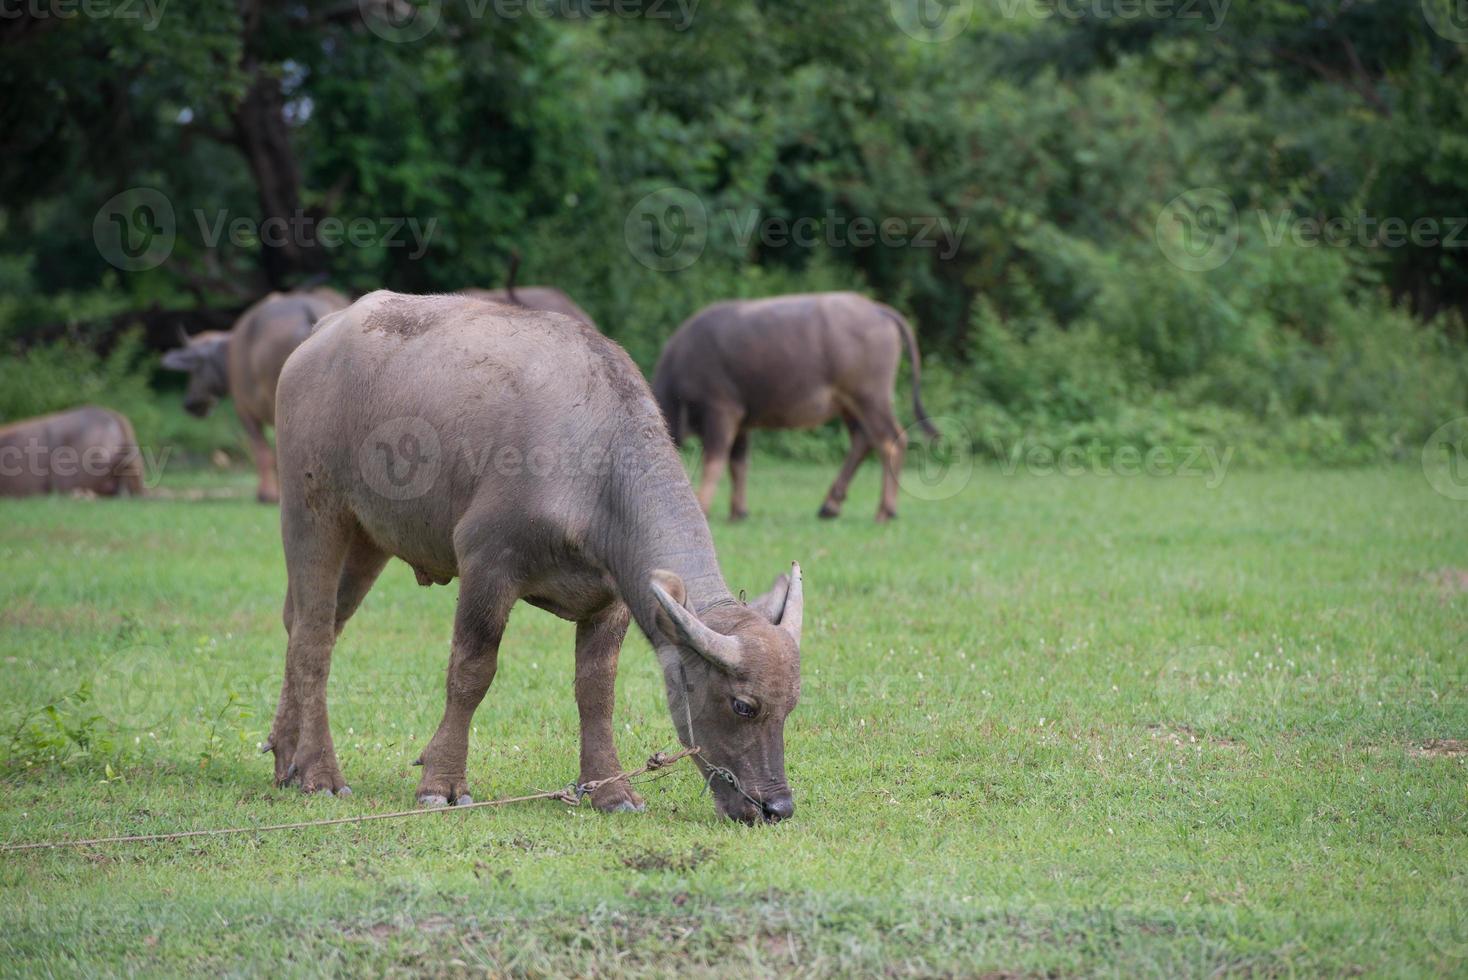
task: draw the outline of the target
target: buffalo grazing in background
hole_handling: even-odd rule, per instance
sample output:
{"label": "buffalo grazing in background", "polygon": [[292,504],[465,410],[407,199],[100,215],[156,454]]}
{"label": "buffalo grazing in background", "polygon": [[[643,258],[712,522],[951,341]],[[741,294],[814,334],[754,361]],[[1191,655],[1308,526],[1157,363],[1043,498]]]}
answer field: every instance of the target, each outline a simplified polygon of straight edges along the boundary
{"label": "buffalo grazing in background", "polygon": [[223,396],[232,397],[237,414],[251,444],[259,479],[257,497],[262,503],[279,500],[274,455],[264,429],[274,424],[276,383],[285,361],[324,315],[346,307],[349,301],[334,290],[320,288],[305,292],[271,293],[245,310],[230,331],[209,331],[186,339],[186,346],[168,352],[161,361],[165,368],[189,373],[184,405],[189,412],[199,417],[206,416]]}
{"label": "buffalo grazing in background", "polygon": [[796,295],[715,303],[691,317],[670,337],[657,363],[653,387],[673,438],[680,446],[685,435],[694,434],[702,441],[704,460],[698,498],[706,514],[726,464],[734,481],[730,516],[737,521],[747,515],[746,485],[751,429],[814,428],[839,415],[850,431],[851,449],[819,512],[824,519],[838,516],[851,479],[866,456],[875,452],[883,467],[881,499],[876,518],[880,523],[896,516],[898,482],[908,438],[893,409],[892,391],[899,360],[905,348],[911,366],[912,402],[918,423],[929,436],[937,436],[920,399],[920,356],[912,330],[898,311],[853,292]]}

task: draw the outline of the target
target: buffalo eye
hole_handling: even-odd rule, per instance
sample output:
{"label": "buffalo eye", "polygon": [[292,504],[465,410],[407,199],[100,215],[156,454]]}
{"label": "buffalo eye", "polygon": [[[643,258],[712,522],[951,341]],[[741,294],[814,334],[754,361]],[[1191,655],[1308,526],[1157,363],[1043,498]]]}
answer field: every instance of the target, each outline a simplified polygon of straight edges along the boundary
{"label": "buffalo eye", "polygon": [[739,698],[732,699],[732,706],[735,713],[741,717],[748,718],[754,718],[758,713],[758,706]]}

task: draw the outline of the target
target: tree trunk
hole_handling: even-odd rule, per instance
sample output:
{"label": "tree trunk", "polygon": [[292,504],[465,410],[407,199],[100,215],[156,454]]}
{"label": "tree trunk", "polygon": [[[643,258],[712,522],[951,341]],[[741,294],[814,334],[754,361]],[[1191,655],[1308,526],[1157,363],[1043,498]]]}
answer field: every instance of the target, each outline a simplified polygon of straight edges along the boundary
{"label": "tree trunk", "polygon": [[261,261],[267,279],[272,289],[283,289],[324,268],[324,255],[315,243],[315,223],[303,213],[300,189],[300,173],[291,145],[279,80],[255,64],[253,58],[247,57],[247,70],[253,70],[253,80],[246,95],[233,113],[234,140],[246,159],[257,188],[261,226]]}

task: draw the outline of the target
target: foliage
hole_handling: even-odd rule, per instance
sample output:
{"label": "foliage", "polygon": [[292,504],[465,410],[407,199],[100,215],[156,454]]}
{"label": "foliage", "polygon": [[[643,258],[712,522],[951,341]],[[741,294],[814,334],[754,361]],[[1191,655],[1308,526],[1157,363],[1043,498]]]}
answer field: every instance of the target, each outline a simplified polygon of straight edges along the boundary
{"label": "foliage", "polygon": [[[987,0],[956,39],[932,44],[903,33],[886,0],[700,3],[684,23],[671,5],[424,3],[440,20],[422,39],[396,44],[368,28],[373,3],[217,1],[167,9],[152,27],[81,16],[21,36],[0,68],[13,151],[0,168],[0,344],[17,345],[42,324],[75,328],[131,309],[233,302],[323,267],[341,288],[428,291],[501,284],[512,248],[525,254],[521,280],[562,286],[649,370],[666,335],[705,301],[827,287],[866,289],[911,314],[932,363],[933,410],[965,419],[983,445],[992,425],[1055,442],[1208,432],[1253,454],[1337,462],[1400,457],[1436,423],[1468,411],[1463,305],[1468,302],[1468,248],[1414,240],[1392,247],[1373,229],[1384,219],[1449,221],[1468,212],[1468,48],[1431,27],[1431,5],[1385,0],[1266,0],[1248,5],[1135,5]],[[161,189],[178,215],[174,250],[157,269],[119,273],[86,240],[101,202],[130,185]],[[657,273],[638,262],[626,239],[628,217],[647,193],[672,186],[696,194],[709,216],[707,248],[690,269]],[[1192,272],[1164,262],[1158,221],[1179,193],[1215,187],[1238,212],[1239,251],[1219,268]],[[259,222],[294,198],[305,217],[368,221],[384,236],[283,259],[251,238],[213,237],[219,215]],[[761,219],[842,229],[859,219],[941,220],[950,233],[934,247],[861,242],[841,233],[807,243],[749,233]],[[295,164],[292,174],[255,172],[260,145],[243,135],[254,96],[278,92],[278,126]],[[1300,222],[1346,221],[1349,240],[1329,245],[1296,241]],[[835,427],[823,435],[768,440],[799,455],[840,453]],[[424,240],[383,241],[397,219],[417,221]],[[195,428],[195,443],[225,435]]]}

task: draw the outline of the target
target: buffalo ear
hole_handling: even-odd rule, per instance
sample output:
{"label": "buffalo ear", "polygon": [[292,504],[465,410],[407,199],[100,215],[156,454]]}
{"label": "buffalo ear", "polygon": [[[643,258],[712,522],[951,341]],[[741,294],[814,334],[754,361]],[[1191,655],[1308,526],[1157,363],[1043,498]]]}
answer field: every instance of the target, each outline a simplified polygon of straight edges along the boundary
{"label": "buffalo ear", "polygon": [[162,367],[168,370],[187,372],[193,370],[196,365],[197,353],[188,346],[167,351],[164,355],[161,362]]}
{"label": "buffalo ear", "polygon": [[748,607],[756,611],[771,623],[784,629],[791,634],[798,644],[800,640],[803,614],[803,593],[800,566],[793,562],[791,572],[777,577],[769,591],[748,603]]}
{"label": "buffalo ear", "polygon": [[755,611],[772,624],[778,625],[786,603],[790,582],[789,575],[782,574],[777,576],[768,591],[747,603],[748,607]]}
{"label": "buffalo ear", "polygon": [[651,576],[650,587],[659,606],[655,619],[658,632],[668,640],[693,651],[721,670],[732,673],[739,669],[742,651],[738,639],[719,633],[703,623],[687,605],[686,586],[677,574],[665,570],[655,570]]}

